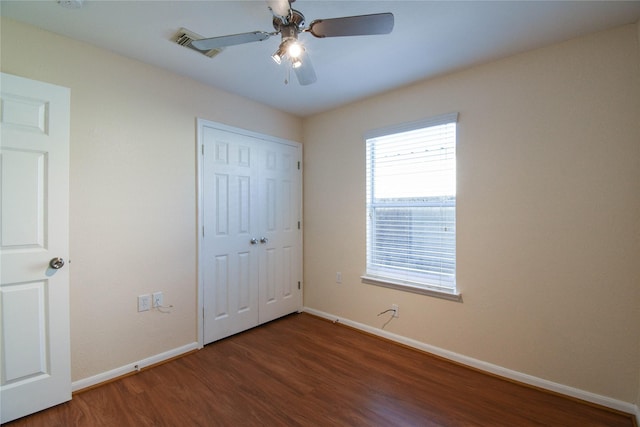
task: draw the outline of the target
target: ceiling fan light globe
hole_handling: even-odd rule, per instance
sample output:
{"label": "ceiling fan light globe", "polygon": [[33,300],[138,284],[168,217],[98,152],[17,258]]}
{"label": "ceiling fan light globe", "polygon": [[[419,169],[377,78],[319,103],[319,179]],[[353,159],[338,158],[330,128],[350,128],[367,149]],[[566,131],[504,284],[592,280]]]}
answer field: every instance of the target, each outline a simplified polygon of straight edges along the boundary
{"label": "ceiling fan light globe", "polygon": [[295,42],[293,43],[289,43],[289,45],[287,49],[287,54],[292,58],[297,58],[301,55],[303,51],[303,46],[299,43]]}
{"label": "ceiling fan light globe", "polygon": [[272,58],[277,64],[281,64],[282,59],[286,56],[287,52],[284,44],[282,43],[281,43],[276,52],[271,56]]}
{"label": "ceiling fan light globe", "polygon": [[302,61],[298,58],[292,58],[292,66],[294,69],[298,68],[302,66]]}

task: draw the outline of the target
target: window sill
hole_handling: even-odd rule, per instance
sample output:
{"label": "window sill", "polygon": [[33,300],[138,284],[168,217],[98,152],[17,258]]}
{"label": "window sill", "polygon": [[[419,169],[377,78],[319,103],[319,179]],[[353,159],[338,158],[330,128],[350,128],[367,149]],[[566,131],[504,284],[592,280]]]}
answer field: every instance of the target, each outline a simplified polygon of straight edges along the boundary
{"label": "window sill", "polygon": [[391,279],[373,276],[365,275],[361,277],[362,283],[374,285],[409,292],[411,292],[423,295],[444,299],[457,302],[462,302],[462,294],[451,291],[444,290],[433,288],[426,288],[409,282],[395,281]]}

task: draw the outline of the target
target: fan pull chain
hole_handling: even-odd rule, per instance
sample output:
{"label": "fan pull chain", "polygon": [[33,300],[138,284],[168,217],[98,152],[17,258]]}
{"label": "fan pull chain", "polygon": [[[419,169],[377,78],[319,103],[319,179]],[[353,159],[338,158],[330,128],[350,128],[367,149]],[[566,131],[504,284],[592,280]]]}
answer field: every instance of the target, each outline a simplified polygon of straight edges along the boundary
{"label": "fan pull chain", "polygon": [[288,65],[284,68],[286,68],[286,74],[284,82],[285,85],[288,85],[290,78],[290,72],[291,68]]}

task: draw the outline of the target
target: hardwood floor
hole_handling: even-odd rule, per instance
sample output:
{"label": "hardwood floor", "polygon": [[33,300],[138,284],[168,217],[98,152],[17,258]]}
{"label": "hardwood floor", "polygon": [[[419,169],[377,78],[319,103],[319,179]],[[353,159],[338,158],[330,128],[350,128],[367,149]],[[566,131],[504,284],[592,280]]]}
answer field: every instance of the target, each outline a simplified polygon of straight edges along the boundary
{"label": "hardwood floor", "polygon": [[7,424],[7,427],[37,426],[380,426],[634,426],[634,419],[629,415],[617,413],[500,379],[428,355],[306,314],[289,316],[210,345],[195,353],[88,391],[76,394],[72,401]]}

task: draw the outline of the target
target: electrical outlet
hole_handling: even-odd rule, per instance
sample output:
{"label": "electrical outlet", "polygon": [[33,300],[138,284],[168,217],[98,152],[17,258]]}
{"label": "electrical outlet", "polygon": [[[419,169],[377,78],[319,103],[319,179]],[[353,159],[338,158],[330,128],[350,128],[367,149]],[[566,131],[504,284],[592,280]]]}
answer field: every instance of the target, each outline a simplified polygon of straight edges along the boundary
{"label": "electrical outlet", "polygon": [[154,292],[152,295],[152,306],[155,308],[164,306],[163,305],[163,293],[161,292]]}
{"label": "electrical outlet", "polygon": [[138,312],[146,311],[150,310],[151,306],[151,296],[148,294],[144,294],[146,295],[142,295],[138,296]]}
{"label": "electrical outlet", "polygon": [[398,318],[399,316],[399,308],[397,304],[392,304],[391,309],[394,311],[393,316],[394,318]]}
{"label": "electrical outlet", "polygon": [[336,272],[336,283],[341,284],[342,282],[342,276],[341,272]]}

